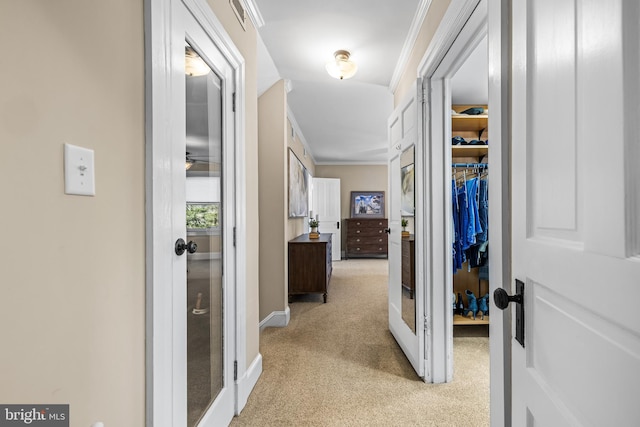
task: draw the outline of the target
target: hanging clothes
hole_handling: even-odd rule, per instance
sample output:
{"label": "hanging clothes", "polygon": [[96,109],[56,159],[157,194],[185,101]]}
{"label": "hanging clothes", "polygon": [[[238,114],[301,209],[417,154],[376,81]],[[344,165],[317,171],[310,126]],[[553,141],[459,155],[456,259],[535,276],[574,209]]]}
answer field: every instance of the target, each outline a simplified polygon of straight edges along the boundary
{"label": "hanging clothes", "polygon": [[464,262],[463,257],[464,253],[462,247],[462,228],[461,219],[462,219],[460,207],[460,199],[458,195],[458,191],[455,179],[452,182],[452,195],[451,195],[453,219],[453,246],[452,250],[453,260],[453,273],[455,274],[458,269],[462,268],[463,262]]}
{"label": "hanging clothes", "polygon": [[488,183],[487,179],[481,179],[480,181],[478,201],[478,211],[480,224],[482,231],[476,237],[477,243],[483,243],[487,242],[488,238]]}
{"label": "hanging clothes", "polygon": [[463,245],[465,250],[477,243],[476,235],[477,235],[483,231],[481,226],[479,217],[478,194],[478,178],[473,178],[466,181],[465,184],[467,204],[466,208],[467,210],[468,221],[466,230],[466,234],[464,237],[465,241]]}
{"label": "hanging clothes", "polygon": [[453,227],[452,233],[453,241],[452,254],[453,260],[452,264],[454,275],[468,260],[468,268],[486,265],[488,260],[488,184],[486,179],[481,179],[477,176],[469,179],[466,178],[466,171],[463,171],[461,183],[456,183],[455,176],[452,182],[452,205]]}

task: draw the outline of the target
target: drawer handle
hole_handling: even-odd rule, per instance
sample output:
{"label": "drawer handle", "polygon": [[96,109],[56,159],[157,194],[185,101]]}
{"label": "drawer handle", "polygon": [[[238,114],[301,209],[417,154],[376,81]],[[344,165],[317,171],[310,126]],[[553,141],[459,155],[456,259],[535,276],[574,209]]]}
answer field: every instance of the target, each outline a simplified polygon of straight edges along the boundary
{"label": "drawer handle", "polygon": [[360,225],[360,222],[355,223],[358,225]]}
{"label": "drawer handle", "polygon": [[360,233],[360,230],[357,230],[356,233]]}
{"label": "drawer handle", "polygon": [[355,240],[358,242],[360,242],[360,239]]}
{"label": "drawer handle", "polygon": [[382,239],[379,239],[379,242],[382,242]]}
{"label": "drawer handle", "polygon": [[360,249],[361,248],[357,248],[355,249],[359,251]]}
{"label": "drawer handle", "polygon": [[381,230],[379,230],[380,235],[383,231]]}

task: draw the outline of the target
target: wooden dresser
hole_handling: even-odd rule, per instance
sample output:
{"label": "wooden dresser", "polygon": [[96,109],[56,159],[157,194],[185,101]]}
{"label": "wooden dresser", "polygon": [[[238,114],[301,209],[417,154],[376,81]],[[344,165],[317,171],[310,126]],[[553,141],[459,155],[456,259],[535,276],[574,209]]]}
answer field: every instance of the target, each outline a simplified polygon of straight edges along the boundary
{"label": "wooden dresser", "polygon": [[288,242],[288,295],[290,303],[293,295],[315,293],[322,293],[326,304],[328,287],[332,271],[332,233],[321,233],[319,238],[315,239],[310,239],[308,234],[301,235],[293,239]]}
{"label": "wooden dresser", "polygon": [[346,224],[346,241],[345,256],[348,260],[349,257],[387,257],[388,253],[388,235],[385,231],[387,227],[388,221],[386,218],[350,218],[345,220]]}
{"label": "wooden dresser", "polygon": [[409,291],[409,297],[413,300],[415,289],[415,237],[413,234],[402,238],[401,248],[402,254],[402,268],[401,272],[402,282],[402,286]]}

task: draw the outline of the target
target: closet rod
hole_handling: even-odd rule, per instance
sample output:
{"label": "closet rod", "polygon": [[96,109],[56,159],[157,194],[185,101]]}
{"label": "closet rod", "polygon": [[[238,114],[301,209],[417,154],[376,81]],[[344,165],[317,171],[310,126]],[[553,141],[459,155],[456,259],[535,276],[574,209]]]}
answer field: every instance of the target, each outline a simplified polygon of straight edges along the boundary
{"label": "closet rod", "polygon": [[488,168],[488,164],[484,163],[453,163],[451,166],[455,168]]}

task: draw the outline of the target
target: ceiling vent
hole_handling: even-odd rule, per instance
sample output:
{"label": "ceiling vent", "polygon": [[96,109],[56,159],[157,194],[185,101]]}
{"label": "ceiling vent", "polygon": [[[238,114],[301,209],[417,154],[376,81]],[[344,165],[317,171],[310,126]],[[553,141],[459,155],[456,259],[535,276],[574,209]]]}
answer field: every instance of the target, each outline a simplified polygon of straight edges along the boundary
{"label": "ceiling vent", "polygon": [[230,0],[230,4],[233,10],[244,30],[246,31],[246,13],[245,8],[241,0]]}

